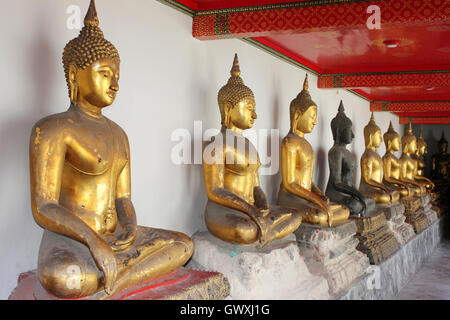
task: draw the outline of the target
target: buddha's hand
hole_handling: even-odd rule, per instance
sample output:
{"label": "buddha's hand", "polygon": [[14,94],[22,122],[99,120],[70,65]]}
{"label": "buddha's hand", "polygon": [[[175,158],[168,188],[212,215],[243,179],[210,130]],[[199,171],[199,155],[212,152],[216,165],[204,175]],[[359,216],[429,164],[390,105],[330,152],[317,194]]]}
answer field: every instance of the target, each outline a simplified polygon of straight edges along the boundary
{"label": "buddha's hand", "polygon": [[90,251],[97,265],[104,275],[105,283],[105,291],[108,295],[113,292],[113,288],[116,280],[117,274],[117,264],[113,250],[108,243],[99,237],[92,241],[89,246]]}
{"label": "buddha's hand", "polygon": [[129,248],[129,246],[133,244],[136,238],[137,229],[137,225],[129,224],[125,226],[125,231],[116,238],[112,240],[110,244],[113,251],[122,251],[128,248]]}

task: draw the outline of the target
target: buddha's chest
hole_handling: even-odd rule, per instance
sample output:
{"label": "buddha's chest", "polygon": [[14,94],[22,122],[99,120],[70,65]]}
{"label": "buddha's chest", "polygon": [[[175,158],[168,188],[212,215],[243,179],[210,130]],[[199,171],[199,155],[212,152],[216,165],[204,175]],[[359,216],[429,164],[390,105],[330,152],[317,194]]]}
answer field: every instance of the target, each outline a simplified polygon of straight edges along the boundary
{"label": "buddha's chest", "polygon": [[237,145],[233,145],[228,143],[225,144],[225,151],[224,156],[225,168],[229,171],[239,175],[245,175],[256,172],[260,165],[260,160],[256,149],[247,139],[243,138]]}
{"label": "buddha's chest", "polygon": [[349,176],[349,175],[353,176],[354,172],[356,169],[356,161],[352,154],[347,150],[345,151],[347,152],[343,152],[342,161],[342,174],[345,176]]}
{"label": "buddha's chest", "polygon": [[304,138],[298,140],[296,147],[296,155],[297,153],[296,161],[296,165],[298,169],[303,170],[313,170],[314,168],[315,160],[315,156],[314,151],[311,146]]}
{"label": "buddha's chest", "polygon": [[121,170],[126,163],[127,157],[125,146],[118,132],[114,132],[108,125],[93,127],[85,127],[79,130],[72,132],[68,144],[65,161],[67,165],[83,173],[90,175],[100,175],[106,172],[114,166],[117,169]]}

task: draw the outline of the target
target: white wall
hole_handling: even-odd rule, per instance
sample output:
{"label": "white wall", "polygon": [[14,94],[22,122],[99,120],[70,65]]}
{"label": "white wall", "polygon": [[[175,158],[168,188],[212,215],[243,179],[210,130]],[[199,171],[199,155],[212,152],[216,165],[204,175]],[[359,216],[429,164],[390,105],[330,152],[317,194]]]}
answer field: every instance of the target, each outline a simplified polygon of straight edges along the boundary
{"label": "white wall", "polygon": [[[203,128],[220,127],[220,117],[216,99],[218,90],[228,79],[234,53],[239,53],[243,81],[255,92],[258,117],[254,129],[279,128],[283,137],[289,129],[289,103],[301,89],[305,72],[273,57],[239,40],[229,40],[202,42],[191,37],[191,18],[155,1],[141,0],[98,0],[97,5],[101,26],[107,39],[114,43],[122,58],[120,90],[116,103],[104,113],[123,127],[128,134],[131,146],[133,199],[140,224],[182,231],[190,235],[203,226],[202,216],[206,199],[201,165],[175,165],[170,161],[171,149],[176,144],[170,141],[171,133],[178,128],[185,128],[193,132],[193,120],[203,120]],[[61,60],[63,48],[79,31],[66,29],[66,8],[72,4],[81,5],[83,18],[89,0],[15,0],[3,5],[2,12],[8,12],[8,16],[1,19],[2,45],[0,62],[2,97],[0,105],[0,217],[0,298],[6,299],[16,284],[18,273],[36,268],[38,250],[42,231],[34,222],[30,208],[28,160],[28,140],[33,123],[47,115],[66,110],[69,105]],[[332,137],[329,123],[336,114],[339,100],[343,99],[347,114],[353,121],[356,138],[351,148],[358,160],[364,149],[363,130],[369,119],[369,102],[342,90],[317,90],[315,76],[310,75],[310,93],[319,106],[319,115],[317,127],[307,138],[316,150],[317,163],[314,180],[324,189],[328,178],[327,152],[332,145]],[[271,201],[275,200],[280,180],[279,175],[261,177],[262,186]],[[398,130],[398,120],[389,113],[377,113],[376,119],[384,134],[391,119]],[[384,153],[384,145],[378,152]]]}

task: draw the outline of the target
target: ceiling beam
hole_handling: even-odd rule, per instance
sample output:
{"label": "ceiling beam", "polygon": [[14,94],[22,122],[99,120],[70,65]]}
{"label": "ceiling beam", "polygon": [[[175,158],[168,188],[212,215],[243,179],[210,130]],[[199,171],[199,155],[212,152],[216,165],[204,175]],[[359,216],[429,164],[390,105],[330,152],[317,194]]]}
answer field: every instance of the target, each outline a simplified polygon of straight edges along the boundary
{"label": "ceiling beam", "polygon": [[450,111],[441,111],[437,112],[396,112],[394,113],[401,117],[415,118],[432,117],[450,117]]}
{"label": "ceiling beam", "polygon": [[389,111],[392,112],[450,112],[450,101],[424,101],[410,102],[404,101],[392,102],[387,101],[383,102],[370,102],[370,111],[373,112]]}
{"label": "ceiling beam", "polygon": [[435,118],[427,117],[423,118],[419,117],[411,117],[413,118],[405,117],[399,117],[399,124],[408,124],[410,119],[412,122],[412,124],[450,124],[450,117],[439,117]]}
{"label": "ceiling beam", "polygon": [[383,87],[443,87],[450,86],[450,70],[445,70],[441,71],[433,71],[395,72],[373,73],[343,74],[334,74],[320,75],[318,78],[318,88],[360,88]]}
{"label": "ceiling beam", "polygon": [[442,0],[431,1],[427,0],[384,0],[372,1],[350,0],[311,0],[288,3],[201,11],[197,11],[193,20],[193,36],[198,39],[207,40],[226,38],[236,38],[259,37],[280,33],[289,34],[315,32],[322,30],[332,31],[347,29],[367,28],[367,23],[374,13],[367,13],[367,9],[371,4],[380,7],[381,23],[382,28],[410,25],[418,26],[449,21],[448,12],[450,8],[448,1]]}

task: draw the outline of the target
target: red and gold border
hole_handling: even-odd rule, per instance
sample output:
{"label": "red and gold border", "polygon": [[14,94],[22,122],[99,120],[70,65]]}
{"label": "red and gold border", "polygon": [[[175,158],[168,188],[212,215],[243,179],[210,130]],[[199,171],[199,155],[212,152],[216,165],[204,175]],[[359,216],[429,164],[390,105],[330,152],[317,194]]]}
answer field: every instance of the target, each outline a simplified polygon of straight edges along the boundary
{"label": "red and gold border", "polygon": [[450,124],[450,117],[437,117],[439,118],[426,117],[420,118],[416,117],[412,118],[404,117],[399,117],[399,124],[403,124],[404,125],[408,124],[411,119],[412,124]]}
{"label": "red and gold border", "polygon": [[406,102],[402,101],[396,102],[383,101],[379,102],[370,102],[370,112],[380,112],[384,111],[397,112],[445,112],[450,111],[450,101],[424,101]]}
{"label": "red and gold border", "polygon": [[369,73],[347,74],[342,74],[320,75],[318,79],[318,88],[357,88],[380,87],[394,87],[398,86],[407,87],[441,87],[450,86],[450,70],[444,70],[442,71],[405,72],[397,73],[392,72],[384,73]]}
{"label": "red and gold border", "polygon": [[281,33],[285,34],[314,32],[319,29],[328,31],[337,30],[350,27],[355,28],[365,28],[369,15],[366,11],[369,5],[376,5],[380,7],[382,25],[389,27],[412,25],[419,25],[449,21],[450,2],[444,0],[383,0],[379,1],[337,0],[312,0],[289,3],[259,6],[200,11],[195,14],[193,21],[193,37],[203,40],[219,39],[225,37],[240,38],[265,36],[275,33]]}

